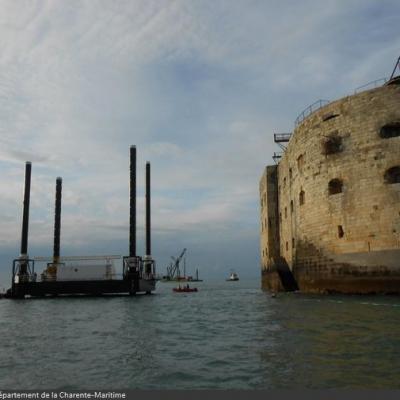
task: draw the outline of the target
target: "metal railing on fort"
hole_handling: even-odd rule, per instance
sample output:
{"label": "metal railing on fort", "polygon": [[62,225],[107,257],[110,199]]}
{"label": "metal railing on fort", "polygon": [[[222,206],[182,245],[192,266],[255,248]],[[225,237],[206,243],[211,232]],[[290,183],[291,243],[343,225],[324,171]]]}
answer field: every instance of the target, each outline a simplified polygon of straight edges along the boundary
{"label": "metal railing on fort", "polygon": [[309,116],[314,112],[325,106],[331,102],[327,100],[320,99],[315,102],[302,111],[296,119],[295,122],[295,126],[298,126],[303,120]]}
{"label": "metal railing on fort", "polygon": [[274,142],[277,143],[288,142],[292,134],[293,133],[274,133]]}
{"label": "metal railing on fort", "polygon": [[386,78],[381,78],[367,83],[359,87],[354,90],[354,94],[356,94],[365,90],[371,89],[376,87],[381,86],[387,82],[389,80]]}
{"label": "metal railing on fort", "polygon": [[[367,83],[359,87],[354,90],[354,94],[360,93],[365,90],[373,89],[386,84],[391,84],[391,82],[396,81],[396,83],[400,79],[400,75],[395,76],[396,71],[398,68],[400,72],[400,56],[397,60],[392,73],[389,79],[385,78],[381,78]],[[295,128],[303,121],[313,113],[331,102],[327,100],[320,99],[310,105],[299,114],[295,121]],[[277,143],[285,152],[286,148],[284,143],[288,142],[292,134],[290,133],[286,133],[278,134],[274,133],[274,142]],[[278,164],[283,152],[275,153],[274,152],[273,159]]]}
{"label": "metal railing on fort", "polygon": [[286,143],[288,143],[292,135],[292,133],[274,133],[274,142],[278,144],[281,148],[282,150],[286,150]]}
{"label": "metal railing on fort", "polygon": [[282,157],[283,153],[284,152],[274,152],[274,153],[273,157],[272,157],[275,163],[277,164]]}

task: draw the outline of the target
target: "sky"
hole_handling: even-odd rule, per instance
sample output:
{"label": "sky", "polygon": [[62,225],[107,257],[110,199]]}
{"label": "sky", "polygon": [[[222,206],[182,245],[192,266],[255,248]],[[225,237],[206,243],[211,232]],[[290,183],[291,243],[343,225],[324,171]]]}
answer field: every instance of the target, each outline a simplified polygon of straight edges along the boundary
{"label": "sky", "polygon": [[280,149],[273,142],[273,132],[292,132],[297,114],[319,98],[333,100],[353,93],[356,88],[373,80],[390,76],[400,51],[400,3],[396,0],[311,0],[152,0],[106,1],[0,0],[0,288],[9,286],[12,259],[19,256],[25,160],[33,161],[29,238],[29,256],[52,255],[55,179],[60,175],[63,179],[61,255],[128,254],[129,192],[129,147],[136,144],[138,156],[138,254],[144,254],[144,184],[145,162],[150,160],[152,171],[152,250],[159,272],[164,272],[171,258],[187,247],[187,267],[192,274],[197,267],[203,277],[218,278],[227,277],[231,268],[244,278],[260,277],[258,183],[264,167],[273,163],[272,154]]}

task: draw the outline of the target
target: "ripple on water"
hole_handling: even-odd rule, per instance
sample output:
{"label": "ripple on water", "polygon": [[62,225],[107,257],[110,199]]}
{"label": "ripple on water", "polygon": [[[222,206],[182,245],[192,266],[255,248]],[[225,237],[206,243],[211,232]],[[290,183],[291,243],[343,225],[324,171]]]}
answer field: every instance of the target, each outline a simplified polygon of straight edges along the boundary
{"label": "ripple on water", "polygon": [[206,283],[198,284],[199,292],[192,295],[172,294],[171,285],[160,283],[156,295],[149,296],[79,299],[55,299],[0,302],[1,339],[0,387],[71,389],[96,388],[102,389],[132,388],[151,389],[196,388],[201,389],[304,388],[399,388],[400,364],[400,302],[398,298],[346,296],[308,296],[297,294],[283,294],[274,299],[257,289],[259,282],[249,283],[240,281],[236,286],[225,282],[218,284]]}

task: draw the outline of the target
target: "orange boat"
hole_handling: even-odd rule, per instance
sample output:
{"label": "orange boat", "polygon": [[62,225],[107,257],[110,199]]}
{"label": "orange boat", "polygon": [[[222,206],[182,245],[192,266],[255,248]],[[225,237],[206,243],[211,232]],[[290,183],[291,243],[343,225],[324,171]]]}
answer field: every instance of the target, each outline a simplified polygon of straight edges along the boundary
{"label": "orange boat", "polygon": [[180,287],[173,288],[174,293],[175,292],[182,293],[194,292],[196,292],[199,290],[196,288],[191,288],[188,286],[183,287],[179,286]]}

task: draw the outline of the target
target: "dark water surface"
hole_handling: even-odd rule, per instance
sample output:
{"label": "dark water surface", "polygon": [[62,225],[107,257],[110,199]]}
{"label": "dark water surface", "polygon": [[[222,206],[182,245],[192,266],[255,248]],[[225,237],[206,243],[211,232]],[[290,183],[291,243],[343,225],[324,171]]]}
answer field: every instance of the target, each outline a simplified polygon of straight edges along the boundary
{"label": "dark water surface", "polygon": [[157,388],[161,389],[206,388],[212,389],[239,388],[246,389],[281,388],[400,388],[400,297],[310,296],[295,294],[281,294],[276,299],[258,289],[260,282],[221,282],[215,283],[198,283],[199,293],[177,294],[172,292],[172,284],[159,283],[156,293],[150,296],[99,298],[69,298],[22,300],[0,300],[0,389],[98,389]]}

